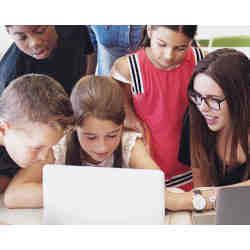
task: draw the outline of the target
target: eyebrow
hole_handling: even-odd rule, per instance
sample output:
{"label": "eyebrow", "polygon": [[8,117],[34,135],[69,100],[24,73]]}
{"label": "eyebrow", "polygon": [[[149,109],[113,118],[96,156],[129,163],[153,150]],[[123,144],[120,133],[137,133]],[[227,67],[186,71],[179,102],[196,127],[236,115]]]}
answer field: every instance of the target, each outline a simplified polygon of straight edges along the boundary
{"label": "eyebrow", "polygon": [[[184,44],[175,46],[173,47],[188,47],[189,44]],[[162,40],[159,38],[158,37],[158,41],[159,41],[163,43],[168,44],[166,41]]]}
{"label": "eyebrow", "polygon": [[[116,129],[107,133],[108,134],[116,133],[120,131],[120,128],[119,128],[117,129]],[[95,133],[85,132],[83,133],[86,135],[97,135]]]}
{"label": "eyebrow", "polygon": [[206,95],[203,95],[195,90],[193,88],[193,92],[194,92],[199,95],[203,97],[213,97],[222,98],[226,98],[221,96],[215,95],[208,95],[210,94]]}
{"label": "eyebrow", "polygon": [[[39,26],[36,26],[30,31],[33,32],[40,28],[42,25],[37,25]],[[17,32],[19,31],[12,33],[15,35],[22,35],[26,33],[24,32]]]}

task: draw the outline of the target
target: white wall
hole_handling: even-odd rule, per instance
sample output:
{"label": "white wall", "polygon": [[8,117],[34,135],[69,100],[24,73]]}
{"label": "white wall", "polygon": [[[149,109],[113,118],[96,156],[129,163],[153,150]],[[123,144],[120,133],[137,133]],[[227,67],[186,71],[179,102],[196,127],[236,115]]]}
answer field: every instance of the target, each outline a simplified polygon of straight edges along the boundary
{"label": "white wall", "polygon": [[9,37],[6,31],[4,26],[0,26],[0,55],[2,55],[8,48],[12,42],[12,41]]}
{"label": "white wall", "polygon": [[196,38],[199,39],[208,39],[219,36],[223,36],[242,35],[249,35],[250,37],[250,26],[244,25],[238,26],[240,25],[232,26],[222,26],[212,25],[214,26],[208,25],[202,25],[198,26],[198,29]]}

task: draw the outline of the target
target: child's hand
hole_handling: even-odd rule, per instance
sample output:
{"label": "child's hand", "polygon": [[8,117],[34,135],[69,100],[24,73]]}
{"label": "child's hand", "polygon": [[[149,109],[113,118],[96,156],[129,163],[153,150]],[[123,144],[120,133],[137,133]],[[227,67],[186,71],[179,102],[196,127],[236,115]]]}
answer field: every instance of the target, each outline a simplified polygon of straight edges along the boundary
{"label": "child's hand", "polygon": [[126,116],[124,124],[125,127],[131,129],[140,133],[144,134],[144,127],[142,121],[132,112],[130,112],[126,114]]}
{"label": "child's hand", "polygon": [[54,152],[53,152],[52,148],[51,148],[48,153],[46,157],[46,158],[38,160],[35,164],[37,166],[43,166],[47,164],[54,164],[55,162]]}

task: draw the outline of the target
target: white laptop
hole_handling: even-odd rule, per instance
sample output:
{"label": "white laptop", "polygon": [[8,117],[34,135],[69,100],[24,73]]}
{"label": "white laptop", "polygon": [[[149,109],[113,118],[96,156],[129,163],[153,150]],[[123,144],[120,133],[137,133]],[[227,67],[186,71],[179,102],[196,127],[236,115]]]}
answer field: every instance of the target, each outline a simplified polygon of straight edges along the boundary
{"label": "white laptop", "polygon": [[43,170],[44,224],[64,225],[89,224],[103,224],[107,225],[111,224],[130,225],[155,224],[157,225],[164,224],[165,209],[164,198],[165,194],[164,173],[159,170],[151,170],[110,168],[79,166],[53,165],[46,165]]}

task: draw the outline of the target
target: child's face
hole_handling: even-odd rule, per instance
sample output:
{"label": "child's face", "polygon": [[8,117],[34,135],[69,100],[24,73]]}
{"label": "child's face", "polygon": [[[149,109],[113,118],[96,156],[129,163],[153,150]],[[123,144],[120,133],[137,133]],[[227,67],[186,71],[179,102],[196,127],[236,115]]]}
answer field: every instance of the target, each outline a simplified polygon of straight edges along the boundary
{"label": "child's face", "polygon": [[20,167],[25,168],[35,164],[37,162],[46,160],[51,149],[53,145],[57,144],[60,139],[63,135],[63,129],[60,127],[52,127],[46,124],[40,123],[33,123],[25,122],[25,127],[23,124],[21,129],[12,128],[11,126],[5,123],[5,126],[1,125],[1,131],[3,139],[3,144],[11,158],[17,163]]}
{"label": "child's face", "polygon": [[9,34],[15,42],[16,46],[22,51],[26,54],[35,58],[36,59],[44,59],[50,56],[51,53],[54,48],[57,47],[58,37],[54,26],[45,26],[33,25],[21,26],[15,25],[7,28]]}
{"label": "child's face", "polygon": [[[204,118],[210,130],[214,131],[215,132],[221,132],[225,129],[229,127],[230,122],[230,118],[227,101],[226,102],[225,96],[222,90],[216,82],[210,77],[204,74],[200,73],[195,77],[194,82],[193,88],[195,92],[199,93],[200,95],[204,97],[206,96],[210,96],[210,103],[211,101],[211,96],[212,98],[212,102],[215,102],[216,100],[220,102],[219,106],[219,110],[215,110],[208,106],[206,102],[203,100],[201,104],[197,106],[201,114]],[[223,102],[219,101],[224,100]]]}
{"label": "child's face", "polygon": [[115,150],[116,150],[120,143],[122,131],[122,124],[120,126],[109,120],[99,120],[94,117],[90,116],[85,118],[82,126],[77,128],[77,133],[80,144],[82,148],[91,158],[93,160],[98,163],[103,161],[110,157]]}
{"label": "child's face", "polygon": [[180,64],[184,57],[187,49],[190,45],[192,40],[186,36],[181,32],[177,32],[167,28],[162,27],[152,30],[150,25],[148,28],[148,35],[150,39],[149,57],[154,65],[158,68],[163,69],[170,70],[174,68],[179,64]]}

